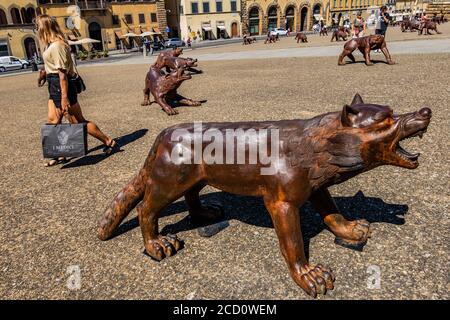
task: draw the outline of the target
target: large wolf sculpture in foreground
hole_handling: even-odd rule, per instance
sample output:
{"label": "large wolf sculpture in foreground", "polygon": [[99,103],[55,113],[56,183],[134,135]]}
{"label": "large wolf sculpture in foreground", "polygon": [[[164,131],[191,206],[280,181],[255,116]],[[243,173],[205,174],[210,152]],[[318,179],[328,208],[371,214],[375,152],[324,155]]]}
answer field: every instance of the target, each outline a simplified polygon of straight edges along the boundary
{"label": "large wolf sculpture in foreground", "polygon": [[[310,264],[305,254],[300,222],[299,209],[308,199],[313,204],[330,230],[342,244],[350,246],[364,245],[370,235],[369,223],[365,220],[348,221],[340,212],[326,188],[382,165],[392,165],[410,169],[417,169],[419,155],[408,152],[400,146],[400,140],[421,135],[426,131],[431,119],[431,110],[427,108],[401,115],[395,115],[390,107],[376,104],[365,104],[359,95],[355,95],[351,104],[343,107],[342,111],[320,115],[308,120],[289,120],[260,122],[206,123],[202,125],[202,134],[213,131],[226,134],[227,130],[278,130],[278,141],[271,136],[266,145],[279,145],[278,159],[272,164],[251,164],[247,161],[221,164],[201,159],[199,163],[190,158],[176,164],[171,156],[187,148],[181,141],[196,141],[195,124],[181,124],[163,130],[156,139],[142,168],[132,180],[115,196],[100,222],[98,235],[101,240],[107,240],[132,209],[136,206],[146,252],[155,259],[159,260],[174,255],[184,244],[174,235],[159,234],[158,219],[162,209],[184,195],[191,216],[195,219],[213,221],[220,217],[220,210],[202,206],[198,194],[206,184],[230,193],[262,197],[273,222],[281,250],[293,280],[312,297],[333,289],[334,275],[328,267]],[[262,169],[271,165],[276,170],[271,174],[261,174]],[[200,151],[205,151],[207,142],[200,140]],[[197,157],[193,146],[190,154],[193,158]],[[182,133],[173,140],[175,132]],[[246,145],[248,153],[252,144]],[[234,152],[238,149],[234,143]]]}

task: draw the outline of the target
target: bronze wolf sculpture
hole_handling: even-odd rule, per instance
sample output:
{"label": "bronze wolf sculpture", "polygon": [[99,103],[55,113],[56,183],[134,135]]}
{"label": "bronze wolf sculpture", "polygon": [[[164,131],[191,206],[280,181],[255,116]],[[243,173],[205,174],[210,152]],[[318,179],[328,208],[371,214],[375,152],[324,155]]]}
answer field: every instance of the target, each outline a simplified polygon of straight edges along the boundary
{"label": "bronze wolf sculpture", "polygon": [[370,51],[373,50],[380,49],[385,56],[388,64],[392,65],[394,63],[387,48],[384,36],[380,35],[371,35],[352,39],[345,43],[343,51],[339,57],[338,65],[345,65],[344,60],[346,56],[353,62],[356,61],[352,53],[354,51],[357,49],[364,55],[366,65],[368,66],[373,65],[370,59]]}
{"label": "bronze wolf sculpture", "polygon": [[150,105],[150,93],[152,94],[155,100],[168,115],[175,115],[179,112],[172,108],[173,105],[201,106],[201,102],[186,98],[178,94],[177,90],[183,81],[191,79],[191,74],[185,74],[185,69],[181,67],[167,74],[164,74],[161,69],[154,65],[152,65],[145,78],[145,86],[143,91],[144,95],[144,101],[140,104],[143,106]]}
{"label": "bronze wolf sculpture", "polygon": [[426,35],[432,35],[429,31],[429,30],[433,30],[434,31],[438,34],[440,34],[442,33],[437,30],[437,23],[433,21],[426,21],[421,24],[418,33],[420,35],[422,35],[424,30]]}
{"label": "bronze wolf sculpture", "polygon": [[[159,234],[158,219],[162,209],[184,195],[191,217],[198,219],[213,220],[221,216],[219,211],[203,206],[199,198],[199,191],[207,185],[232,193],[262,197],[273,222],[282,254],[286,261],[293,280],[310,295],[324,294],[334,287],[334,276],[331,270],[319,264],[314,265],[309,262],[305,254],[300,222],[299,209],[308,199],[315,206],[330,230],[343,244],[354,245],[365,244],[371,233],[367,220],[348,221],[340,212],[326,188],[382,165],[392,165],[410,169],[417,168],[419,155],[408,152],[399,145],[401,140],[423,134],[431,121],[431,110],[427,108],[401,115],[395,115],[389,106],[364,103],[359,95],[355,95],[351,104],[343,107],[342,111],[323,114],[308,120],[291,120],[256,122],[218,123],[205,123],[200,130],[205,134],[213,130],[225,135],[227,130],[267,129],[279,131],[278,139],[268,138],[267,146],[280,142],[278,159],[271,164],[258,162],[249,164],[250,144],[245,145],[245,161],[222,164],[209,161],[203,157],[195,162],[196,152],[190,152],[183,162],[175,163],[170,155],[177,154],[185,148],[195,149],[196,130],[194,124],[181,124],[163,130],[156,139],[143,166],[137,174],[114,198],[99,223],[98,236],[101,240],[107,240],[136,205],[146,253],[158,260],[174,255],[184,244],[174,235]],[[263,168],[273,165],[275,169],[272,175],[261,174]],[[200,150],[205,152],[205,142],[200,138]],[[180,138],[184,141],[194,141],[194,146],[182,144]],[[235,142],[231,148],[238,152]]]}
{"label": "bronze wolf sculpture", "polygon": [[295,39],[297,42],[298,44],[301,40],[302,43],[306,43],[308,42],[306,34],[299,32],[298,32],[295,37]]}
{"label": "bronze wolf sculpture", "polygon": [[400,25],[402,33],[403,32],[409,31],[411,32],[414,30],[420,30],[420,25],[421,25],[419,21],[413,20],[407,19],[409,20],[402,21],[401,25]]}
{"label": "bronze wolf sculpture", "polygon": [[183,52],[183,48],[177,48],[170,51],[161,52],[158,56],[153,66],[157,67],[162,70],[165,69],[167,73],[169,73],[179,68],[183,68],[187,70],[197,74],[202,73],[202,71],[194,68],[197,67],[197,59],[187,58],[183,58],[179,57]]}
{"label": "bronze wolf sculpture", "polygon": [[338,42],[341,38],[343,41],[347,41],[347,36],[350,36],[351,33],[349,29],[341,26],[342,27],[339,27],[335,30],[333,31],[331,41],[332,43],[335,38]]}

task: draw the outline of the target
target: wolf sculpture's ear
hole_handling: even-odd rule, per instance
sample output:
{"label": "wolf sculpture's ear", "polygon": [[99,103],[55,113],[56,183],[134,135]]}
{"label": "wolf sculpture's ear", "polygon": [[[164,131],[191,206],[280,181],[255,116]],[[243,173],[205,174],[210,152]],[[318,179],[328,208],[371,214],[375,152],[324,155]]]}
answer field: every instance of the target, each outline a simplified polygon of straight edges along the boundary
{"label": "wolf sculpture's ear", "polygon": [[353,106],[345,105],[344,106],[341,115],[341,122],[343,126],[348,127],[353,127],[357,116],[359,112],[359,111],[351,107]]}
{"label": "wolf sculpture's ear", "polygon": [[359,94],[360,93],[356,93],[350,105],[351,106],[358,104],[363,104],[364,102],[362,98]]}

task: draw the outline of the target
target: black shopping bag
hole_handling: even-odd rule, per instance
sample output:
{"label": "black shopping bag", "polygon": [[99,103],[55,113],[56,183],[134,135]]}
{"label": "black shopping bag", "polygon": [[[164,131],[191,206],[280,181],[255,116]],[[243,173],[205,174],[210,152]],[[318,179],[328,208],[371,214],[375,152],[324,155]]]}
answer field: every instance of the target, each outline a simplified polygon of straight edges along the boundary
{"label": "black shopping bag", "polygon": [[80,123],[78,124],[57,124],[59,125],[47,124],[42,126],[41,131],[43,154],[44,158],[71,157],[80,157],[87,154],[87,127],[86,123]]}

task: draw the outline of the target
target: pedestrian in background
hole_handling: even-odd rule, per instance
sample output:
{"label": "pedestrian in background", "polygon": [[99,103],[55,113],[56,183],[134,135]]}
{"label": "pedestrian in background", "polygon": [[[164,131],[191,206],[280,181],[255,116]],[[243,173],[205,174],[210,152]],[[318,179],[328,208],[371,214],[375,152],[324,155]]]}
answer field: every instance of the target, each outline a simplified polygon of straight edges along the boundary
{"label": "pedestrian in background", "polygon": [[358,11],[357,14],[356,18],[354,20],[352,27],[352,32],[355,38],[356,37],[361,37],[364,35],[366,28],[366,23],[362,15],[361,11]]}
{"label": "pedestrian in background", "polygon": [[391,18],[388,12],[387,11],[387,7],[383,5],[380,9],[380,14],[377,20],[376,28],[375,33],[376,34],[385,36],[388,26],[389,22]]}
{"label": "pedestrian in background", "polygon": [[188,48],[191,48],[192,46],[191,39],[189,35],[187,41]]}
{"label": "pedestrian in background", "polygon": [[[384,36],[385,37],[388,25],[391,18],[387,11],[387,7],[383,5],[380,9],[380,14],[377,20],[375,32],[375,34]],[[380,53],[381,51],[382,50],[378,49],[374,52]]]}

